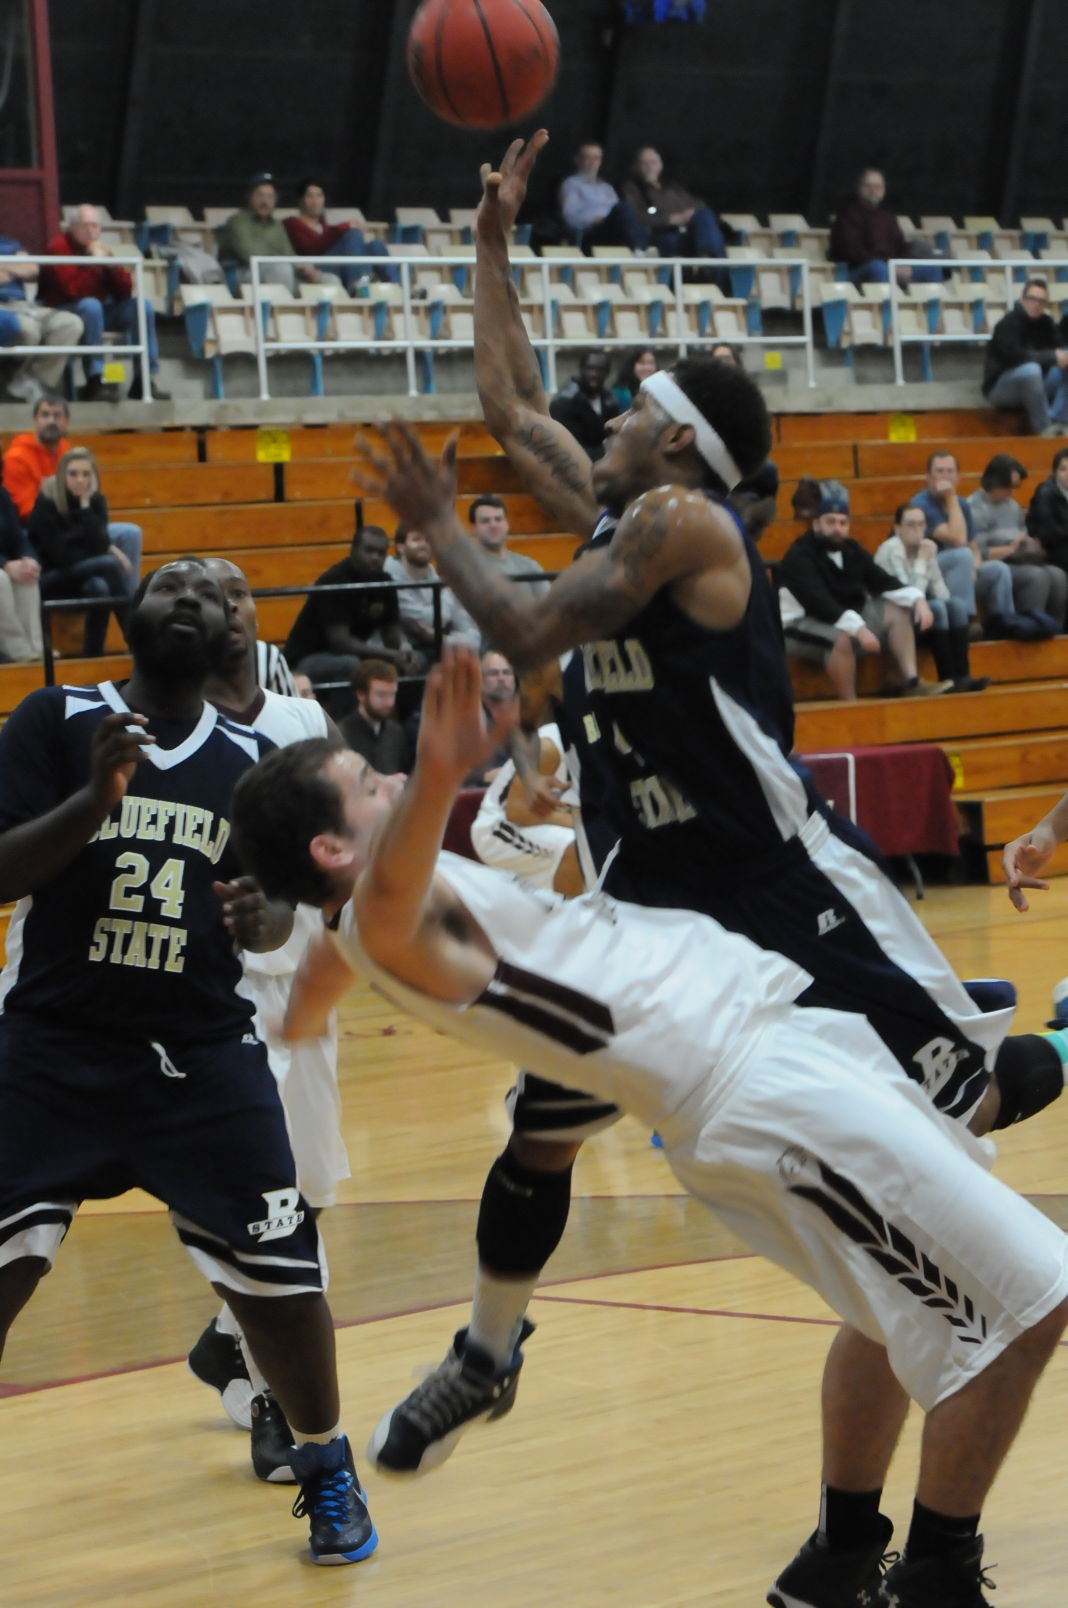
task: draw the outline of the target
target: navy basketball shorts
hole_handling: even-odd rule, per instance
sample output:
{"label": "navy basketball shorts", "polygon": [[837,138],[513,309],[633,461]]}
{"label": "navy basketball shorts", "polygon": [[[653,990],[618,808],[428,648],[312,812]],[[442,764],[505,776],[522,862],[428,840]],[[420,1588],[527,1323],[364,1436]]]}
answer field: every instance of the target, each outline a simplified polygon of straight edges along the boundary
{"label": "navy basketball shorts", "polygon": [[264,1047],[254,1033],[193,1042],[144,1042],[55,1027],[39,1018],[16,1013],[0,1016],[0,1266],[24,1257],[41,1258],[50,1265],[81,1201],[112,1197],[137,1186],[165,1203],[180,1239],[205,1277],[239,1293],[265,1297],[322,1292],[327,1271],[317,1227],[299,1188],[283,1110]]}

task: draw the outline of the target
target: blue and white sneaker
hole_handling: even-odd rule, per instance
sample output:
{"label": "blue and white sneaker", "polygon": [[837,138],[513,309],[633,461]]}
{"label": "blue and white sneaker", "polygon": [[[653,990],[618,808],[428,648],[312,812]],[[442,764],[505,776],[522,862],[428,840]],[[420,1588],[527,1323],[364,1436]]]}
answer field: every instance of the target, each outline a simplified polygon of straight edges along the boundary
{"label": "blue and white sneaker", "polygon": [[1052,994],[1052,1019],[1046,1024],[1048,1028],[1061,1029],[1068,1028],[1068,976],[1055,985]]}
{"label": "blue and white sneaker", "polygon": [[294,1517],[308,1517],[310,1528],[310,1548],[313,1561],[324,1566],[354,1563],[371,1555],[377,1547],[379,1538],[367,1508],[365,1493],[359,1483],[347,1436],[340,1436],[326,1446],[309,1442],[294,1449],[290,1457],[290,1468],[302,1487],[292,1509]]}

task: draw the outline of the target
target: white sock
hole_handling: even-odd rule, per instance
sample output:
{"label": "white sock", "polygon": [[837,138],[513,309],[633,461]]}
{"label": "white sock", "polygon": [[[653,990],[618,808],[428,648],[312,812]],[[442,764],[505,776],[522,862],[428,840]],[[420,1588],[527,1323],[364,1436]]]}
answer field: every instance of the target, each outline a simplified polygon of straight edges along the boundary
{"label": "white sock", "polygon": [[240,1339],[241,1335],[240,1327],[233,1313],[227,1304],[224,1304],[215,1320],[215,1328],[222,1334]]}
{"label": "white sock", "polygon": [[519,1336],[521,1322],[539,1281],[538,1274],[527,1278],[500,1279],[489,1273],[479,1264],[477,1271],[468,1333],[471,1340],[491,1355],[498,1368],[503,1368],[511,1362]]}
{"label": "white sock", "polygon": [[298,1447],[308,1444],[328,1445],[340,1437],[342,1433],[340,1421],[333,1429],[320,1433],[309,1433],[299,1430],[294,1426],[290,1426],[294,1444]]}
{"label": "white sock", "polygon": [[248,1374],[253,1395],[269,1393],[270,1386],[253,1358],[246,1339],[235,1316],[228,1305],[224,1304],[215,1321],[219,1332],[231,1336],[238,1341]]}

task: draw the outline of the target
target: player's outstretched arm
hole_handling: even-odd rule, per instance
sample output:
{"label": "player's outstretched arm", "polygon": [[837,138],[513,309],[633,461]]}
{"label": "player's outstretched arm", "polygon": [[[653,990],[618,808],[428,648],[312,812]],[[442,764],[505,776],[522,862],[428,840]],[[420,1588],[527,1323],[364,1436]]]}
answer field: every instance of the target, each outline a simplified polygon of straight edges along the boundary
{"label": "player's outstretched arm", "polygon": [[404,524],[427,535],[441,574],[476,621],[487,640],[501,644],[518,670],[541,666],[582,644],[611,634],[637,616],[662,587],[688,581],[722,597],[722,616],[706,622],[720,628],[731,628],[744,611],[750,582],[748,563],[734,523],[704,495],[678,486],[664,486],[644,494],[628,507],[607,548],[585,554],[558,577],[542,597],[530,597],[528,588],[510,581],[461,526],[455,514],[455,434],[446,445],[440,462],[428,458],[413,427],[397,419],[381,426],[382,448],[363,435],[357,437],[355,479],[368,495],[388,501]]}
{"label": "player's outstretched arm", "polygon": [[[99,724],[93,741],[90,776],[85,785],[48,809],[0,833],[0,901],[7,902],[29,895],[64,871],[107,818],[124,793],[144,749],[156,741],[144,728],[145,716],[124,712],[108,714]],[[4,789],[17,792],[21,779],[41,770],[42,760],[31,724],[16,711],[0,739],[0,766],[9,778]]]}
{"label": "player's outstretched arm", "polygon": [[1003,867],[1006,877],[1010,901],[1018,911],[1025,912],[1030,908],[1024,889],[1047,891],[1050,883],[1040,875],[1049,863],[1057,847],[1068,838],[1068,793],[1066,793],[1052,810],[1029,832],[1018,837],[1004,847],[1003,854]]}
{"label": "player's outstretched arm", "polygon": [[563,529],[584,537],[592,533],[598,514],[589,458],[568,431],[550,416],[538,361],[526,331],[508,254],[508,235],[525,195],[529,177],[549,134],[542,128],[527,142],[513,141],[497,170],[485,164],[481,171],[483,193],[475,223],[476,271],[474,298],[474,356],[477,388],[487,427],[502,446],[526,486]]}

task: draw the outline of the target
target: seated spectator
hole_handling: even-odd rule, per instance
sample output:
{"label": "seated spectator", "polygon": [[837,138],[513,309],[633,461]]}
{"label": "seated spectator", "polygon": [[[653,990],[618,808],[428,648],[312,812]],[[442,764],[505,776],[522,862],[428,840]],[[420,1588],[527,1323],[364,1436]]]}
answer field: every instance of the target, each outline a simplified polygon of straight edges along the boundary
{"label": "seated spectator", "polygon": [[[355,530],[348,556],[318,576],[292,627],[283,652],[292,670],[307,673],[314,684],[343,681],[347,684],[360,660],[370,658],[391,664],[401,676],[415,673],[417,663],[400,629],[397,591],[384,580],[389,538],[382,528],[368,525]],[[330,713],[345,713],[352,705],[347,693],[322,700]],[[364,582],[362,590],[326,592],[317,589]]]}
{"label": "seated spectator", "polygon": [[927,683],[917,676],[916,633],[932,629],[933,613],[917,587],[902,586],[897,577],[882,569],[861,545],[849,537],[849,507],[843,498],[823,497],[811,529],[792,543],[780,563],[781,603],[787,654],[821,664],[827,671],[837,697],[845,702],[856,699],[856,658],[887,649],[901,678],[900,693],[906,697],[948,692],[952,682]]}
{"label": "seated spectator", "polygon": [[109,537],[107,504],[100,491],[96,459],[88,449],[75,447],[62,454],[55,474],[43,481],[30,518],[29,536],[41,560],[41,595],[46,598],[94,600],[86,612],[83,651],[88,658],[104,653],[109,609],[114,611],[121,625],[125,612],[129,561]]}
{"label": "seated spectator", "polygon": [[971,620],[980,604],[984,608],[986,633],[994,638],[1011,634],[1014,607],[1011,572],[1006,564],[997,560],[981,560],[974,541],[975,533],[971,510],[963,498],[958,495],[959,465],[954,454],[937,450],[928,459],[926,488],[910,500],[925,513],[927,535],[938,547],[938,560],[951,595],[959,600]]}
{"label": "seated spectator", "polygon": [[561,183],[558,200],[561,214],[566,226],[585,248],[595,244],[627,246],[635,250],[643,249],[648,239],[647,232],[633,212],[620,198],[613,186],[599,176],[604,150],[595,142],[587,142],[580,146],[575,158],[575,172]]}
{"label": "seated spectator", "polygon": [[[283,225],[293,250],[299,257],[320,259],[351,256],[372,256],[387,259],[387,263],[374,267],[374,277],[384,281],[400,283],[400,269],[395,265],[388,264],[389,252],[385,243],[377,239],[368,241],[357,222],[328,223],[325,219],[326,201],[324,187],[309,179],[298,186],[298,214],[285,218]],[[335,272],[347,291],[352,294],[359,283],[368,281],[372,271],[370,265],[337,264]],[[323,266],[322,260],[314,265]]]}
{"label": "seated spectator", "polygon": [[316,693],[310,678],[304,672],[296,672],[293,677],[295,691],[293,695],[303,699],[316,700]]}
{"label": "seated spectator", "polygon": [[[440,637],[478,649],[480,640],[479,628],[449,588],[428,585],[424,588],[406,587],[397,591],[401,627],[422,671],[440,657],[440,644],[435,629],[434,592],[440,591]],[[398,525],[394,537],[396,556],[387,558],[384,571],[393,581],[437,583],[437,575],[430,562],[431,552],[429,543],[423,533]]]}
{"label": "seated spectator", "polygon": [[607,389],[609,362],[605,353],[591,352],[582,357],[578,374],[563,386],[550,401],[549,410],[552,417],[565,426],[594,462],[603,455],[606,423],[621,413],[613,393]]}
{"label": "seated spectator", "polygon": [[1055,452],[1050,476],[1037,487],[1032,497],[1026,518],[1027,531],[1040,543],[1049,563],[1068,573],[1068,446]]}
{"label": "seated spectator", "polygon": [[875,563],[904,586],[914,587],[925,599],[933,618],[931,628],[918,634],[930,645],[939,679],[952,681],[952,690],[959,692],[981,691],[989,685],[989,678],[975,678],[970,673],[968,618],[963,605],[951,596],[937,561],[937,547],[926,535],[926,519],[920,508],[902,504],[896,511],[893,532],[879,547],[874,556]]}
{"label": "seated spectator", "polygon": [[1027,532],[1025,511],[1013,495],[1027,476],[1027,468],[1009,454],[995,454],[983,471],[980,488],[967,499],[974,526],[976,547],[982,559],[1000,560],[1010,565],[1015,612],[1037,611],[1050,615],[1063,630],[1068,602],[1068,575],[1056,565],[1048,563],[1041,543]]}
{"label": "seated spectator", "polygon": [[[504,655],[494,650],[485,650],[481,657],[481,698],[484,722],[487,733],[491,731],[495,723],[495,712],[503,713],[508,706],[517,702],[517,680],[513,667]],[[477,767],[469,772],[462,785],[468,788],[487,786],[512,756],[512,737],[508,738]],[[405,721],[405,730],[413,753],[417,748],[422,709],[420,704]]]}
{"label": "seated spectator", "polygon": [[[933,248],[925,241],[908,241],[901,230],[897,214],[885,204],[886,184],[882,172],[876,168],[866,168],[860,174],[854,195],[842,205],[832,225],[828,255],[832,261],[845,263],[851,282],[858,287],[867,282],[888,283],[890,259],[933,255]],[[944,273],[938,266],[900,264],[897,271],[898,282],[941,282]]]}
{"label": "seated spectator", "polygon": [[1032,433],[1047,436],[1068,434],[1068,342],[1063,321],[1058,328],[1049,312],[1049,292],[1045,280],[1032,278],[1025,283],[1019,301],[996,323],[987,347],[982,391],[993,407],[1021,408],[1026,412]]}
{"label": "seated spectator", "polygon": [[[220,259],[235,264],[238,283],[249,283],[251,279],[250,261],[254,256],[295,257],[294,247],[283,223],[273,215],[277,201],[277,190],[271,173],[259,173],[248,182],[246,205],[234,213],[215,232]],[[319,282],[323,277],[321,271],[310,263],[273,262],[261,265],[259,272],[260,282],[279,284],[292,296],[296,296],[298,278],[308,282]],[[327,276],[337,281],[337,276]]]}
{"label": "seated spectator", "polygon": [[340,722],[339,729],[349,747],[366,759],[374,770],[384,777],[406,777],[412,764],[408,739],[403,726],[393,717],[397,696],[398,673],[396,665],[380,659],[368,658],[359,662],[352,673],[351,682],[356,708]]}
{"label": "seated spectator", "polygon": [[[27,299],[25,285],[39,279],[39,265],[28,260],[18,241],[10,237],[0,237],[0,296],[0,347],[27,345],[76,346],[82,341],[84,326],[76,313],[50,307]],[[68,357],[61,355],[54,357],[39,357],[26,359],[7,382],[7,393],[17,399],[33,402],[60,385]]]}
{"label": "seated spectator", "polygon": [[[3,461],[3,485],[10,495],[23,525],[27,526],[43,480],[55,474],[60,458],[72,447],[67,435],[70,425],[68,404],[61,398],[45,395],[34,404],[33,413],[34,430],[15,435],[5,450]],[[143,541],[142,529],[134,523],[111,521],[108,527],[109,540],[126,558],[129,566],[124,568],[126,592],[131,596],[139,581]]]}
{"label": "seated spectator", "polygon": [[643,380],[656,372],[660,367],[658,358],[651,347],[632,349],[625,355],[612,388],[612,394],[622,413],[628,410]]}
{"label": "seated spectator", "polygon": [[[506,544],[509,536],[509,529],[506,506],[500,497],[487,493],[476,498],[470,508],[469,517],[474,529],[474,534],[484,552],[499,565],[502,573],[511,577],[544,574],[543,567],[532,558],[509,549]],[[549,581],[524,582],[531,594],[536,597],[542,596],[549,590]]]}
{"label": "seated spectator", "polygon": [[39,586],[40,566],[33,554],[9,494],[0,487],[0,662],[35,662],[42,658],[42,641]]}
{"label": "seated spectator", "polygon": [[721,225],[715,213],[707,204],[672,178],[665,178],[663,161],[655,148],[648,146],[637,150],[630,177],[622,185],[622,199],[647,232],[648,240],[662,257],[722,258],[726,257],[726,243]]}
{"label": "seated spectator", "polygon": [[513,756],[519,743],[527,745],[527,769],[531,787],[518,774],[514,756],[500,767],[486,790],[470,830],[471,845],[479,860],[527,880],[534,887],[552,889],[571,898],[584,890],[576,849],[574,820],[570,806],[561,802],[570,786],[562,739],[557,725],[547,724],[530,732],[518,727],[512,737]]}
{"label": "seated spectator", "polygon": [[[132,293],[133,281],[128,269],[110,264],[112,253],[102,242],[100,215],[92,205],[79,205],[65,231],[54,236],[46,243],[48,255],[85,257],[85,264],[41,265],[38,299],[45,305],[75,313],[82,323],[84,345],[101,346],[105,331],[121,332],[129,345],[139,341],[138,305]],[[117,400],[117,391],[103,382],[103,357],[99,355],[84,358],[85,383],[79,395],[83,401]],[[157,401],[171,398],[158,384],[159,358],[153,306],[147,298],[142,301],[149,363],[151,394]],[[132,401],[143,397],[140,360],[136,362],[128,396]]]}

